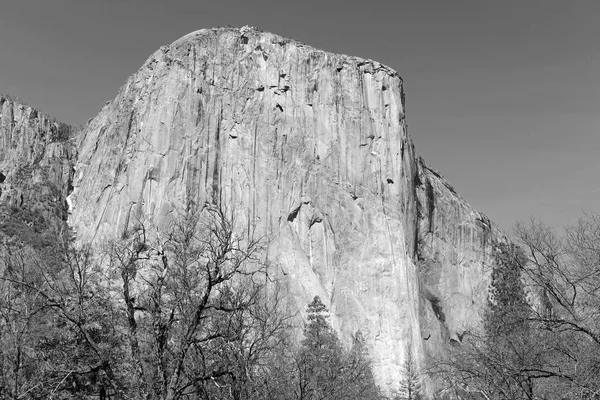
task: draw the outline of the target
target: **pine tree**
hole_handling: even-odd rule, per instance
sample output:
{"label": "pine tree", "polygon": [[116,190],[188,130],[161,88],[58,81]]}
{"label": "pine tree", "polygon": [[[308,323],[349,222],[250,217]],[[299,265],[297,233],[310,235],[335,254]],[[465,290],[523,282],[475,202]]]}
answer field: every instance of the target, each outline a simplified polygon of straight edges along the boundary
{"label": "pine tree", "polygon": [[513,244],[498,243],[494,250],[495,263],[492,273],[492,281],[490,291],[489,307],[484,320],[485,328],[488,334],[495,337],[508,335],[513,333],[522,332],[526,327],[526,321],[529,310],[521,277],[521,272],[526,259],[521,249]]}
{"label": "pine tree", "polygon": [[322,302],[319,296],[315,296],[313,300],[308,306],[307,312],[309,321],[304,330],[304,340],[301,342],[304,348],[312,350],[321,355],[325,355],[329,353],[335,357],[340,357],[342,350],[337,336],[328,321],[329,315],[329,311]]}
{"label": "pine tree", "polygon": [[338,390],[341,376],[343,351],[340,342],[328,321],[328,310],[317,295],[307,307],[308,322],[304,330],[304,337],[299,357],[299,394],[300,399],[327,398]]}
{"label": "pine tree", "polygon": [[484,332],[481,363],[481,368],[487,370],[492,391],[499,398],[533,398],[534,383],[531,377],[536,375],[536,370],[540,368],[540,361],[542,357],[535,346],[536,338],[529,322],[529,307],[526,301],[524,285],[521,279],[521,275],[526,259],[521,249],[513,244],[498,243],[494,250],[495,263],[493,268],[488,309],[484,317]]}
{"label": "pine tree", "polygon": [[298,359],[298,389],[296,397],[301,400],[310,400],[314,399],[327,400],[341,399],[348,400],[376,400],[382,398],[374,378],[364,338],[359,330],[356,334],[353,345],[349,352],[344,350],[335,332],[328,321],[329,315],[328,310],[317,295],[307,307],[308,322],[304,330],[304,338]]}
{"label": "pine tree", "polygon": [[378,399],[382,398],[379,389],[375,383],[375,379],[373,375],[371,362],[369,356],[365,338],[360,330],[355,334],[352,348],[345,361],[344,376],[348,393],[347,399],[360,399],[364,400],[371,399]]}
{"label": "pine tree", "polygon": [[423,398],[421,382],[420,381],[420,377],[412,351],[409,343],[406,348],[406,357],[403,368],[403,376],[400,382],[399,392],[395,395],[395,400],[420,400]]}

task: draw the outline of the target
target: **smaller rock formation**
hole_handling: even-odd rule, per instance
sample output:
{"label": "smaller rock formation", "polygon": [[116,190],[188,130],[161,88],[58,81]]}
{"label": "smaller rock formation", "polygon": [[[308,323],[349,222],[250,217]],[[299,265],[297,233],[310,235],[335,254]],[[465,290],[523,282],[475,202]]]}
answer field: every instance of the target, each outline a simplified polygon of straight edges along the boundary
{"label": "smaller rock formation", "polygon": [[70,141],[74,128],[53,119],[35,109],[0,93],[0,233],[26,243],[35,240],[35,236],[42,230],[51,226],[55,228],[67,221],[67,197],[72,188],[73,166],[75,151]]}

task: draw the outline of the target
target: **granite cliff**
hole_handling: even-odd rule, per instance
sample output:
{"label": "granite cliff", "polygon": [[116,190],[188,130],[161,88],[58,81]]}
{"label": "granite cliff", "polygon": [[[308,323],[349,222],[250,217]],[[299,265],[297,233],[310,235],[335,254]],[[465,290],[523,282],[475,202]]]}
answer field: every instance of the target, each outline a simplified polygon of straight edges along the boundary
{"label": "granite cliff", "polygon": [[67,211],[66,199],[72,188],[72,168],[75,158],[75,150],[70,140],[75,128],[57,121],[18,100],[0,94],[0,239],[13,239],[39,249],[52,241],[57,230],[66,229]]}
{"label": "granite cliff", "polygon": [[271,238],[268,255],[278,262],[276,274],[287,282],[291,301],[302,311],[313,296],[320,295],[331,309],[334,325],[347,344],[358,329],[366,336],[379,383],[391,392],[398,385],[406,352],[411,349],[422,367],[428,354],[435,354],[445,342],[461,341],[466,326],[474,321],[487,302],[491,245],[501,234],[485,216],[472,209],[437,172],[427,166],[416,153],[407,129],[403,83],[397,72],[375,61],[325,52],[287,38],[245,27],[196,31],[155,52],[75,139],[74,147],[48,122],[26,107],[4,102],[2,108],[0,162],[2,201],[25,202],[25,196],[7,187],[17,170],[40,164],[56,189],[52,192],[58,205],[69,204],[69,222],[82,243],[120,236],[139,219],[149,219],[159,227],[167,225],[175,210],[192,200],[199,204],[221,203],[234,212],[240,225],[252,225]]}

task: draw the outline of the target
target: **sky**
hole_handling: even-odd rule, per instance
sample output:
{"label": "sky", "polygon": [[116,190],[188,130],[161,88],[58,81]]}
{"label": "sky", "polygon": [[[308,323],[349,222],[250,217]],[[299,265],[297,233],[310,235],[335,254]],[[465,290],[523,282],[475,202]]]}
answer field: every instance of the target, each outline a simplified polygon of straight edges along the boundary
{"label": "sky", "polygon": [[93,117],[155,50],[190,32],[204,28],[248,25],[295,39],[324,50],[378,60],[399,72],[405,83],[408,127],[419,154],[434,168],[442,173],[467,202],[496,222],[505,231],[510,232],[515,222],[535,217],[559,229],[587,213],[600,213],[600,1],[564,0],[438,0],[384,1],[326,0],[280,1],[222,0],[7,0],[0,4],[0,92],[15,96],[64,122],[79,125]]}

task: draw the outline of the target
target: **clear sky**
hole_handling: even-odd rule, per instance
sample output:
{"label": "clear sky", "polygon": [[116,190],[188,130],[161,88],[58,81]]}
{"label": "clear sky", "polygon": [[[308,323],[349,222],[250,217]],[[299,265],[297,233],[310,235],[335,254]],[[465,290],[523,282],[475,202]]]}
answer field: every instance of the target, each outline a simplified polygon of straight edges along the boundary
{"label": "clear sky", "polygon": [[195,30],[212,27],[252,25],[330,51],[375,59],[397,70],[405,81],[409,130],[419,152],[431,166],[440,171],[468,202],[509,231],[515,221],[535,216],[557,227],[575,221],[583,212],[600,213],[600,1],[558,0],[414,0],[410,1],[344,0],[261,1],[197,0],[5,0],[0,5],[0,92],[17,96],[66,123],[83,124],[96,113],[157,48]]}

